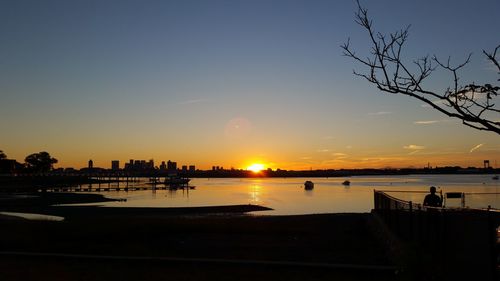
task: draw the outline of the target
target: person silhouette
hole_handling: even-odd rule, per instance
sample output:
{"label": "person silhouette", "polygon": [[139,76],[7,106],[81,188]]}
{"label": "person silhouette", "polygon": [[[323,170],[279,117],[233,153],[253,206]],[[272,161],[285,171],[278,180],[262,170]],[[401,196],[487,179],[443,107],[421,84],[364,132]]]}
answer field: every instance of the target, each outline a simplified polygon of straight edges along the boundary
{"label": "person silhouette", "polygon": [[423,204],[424,206],[433,207],[442,207],[442,195],[440,196],[436,195],[436,187],[432,186],[430,188],[430,194],[426,195]]}

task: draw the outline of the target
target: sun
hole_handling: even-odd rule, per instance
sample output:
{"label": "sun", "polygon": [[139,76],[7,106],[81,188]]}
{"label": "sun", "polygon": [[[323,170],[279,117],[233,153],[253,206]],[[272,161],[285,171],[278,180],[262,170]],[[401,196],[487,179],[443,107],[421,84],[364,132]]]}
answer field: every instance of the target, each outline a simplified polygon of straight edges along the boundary
{"label": "sun", "polygon": [[247,167],[247,170],[249,170],[255,173],[258,173],[266,168],[265,167],[263,164],[257,163],[255,163]]}

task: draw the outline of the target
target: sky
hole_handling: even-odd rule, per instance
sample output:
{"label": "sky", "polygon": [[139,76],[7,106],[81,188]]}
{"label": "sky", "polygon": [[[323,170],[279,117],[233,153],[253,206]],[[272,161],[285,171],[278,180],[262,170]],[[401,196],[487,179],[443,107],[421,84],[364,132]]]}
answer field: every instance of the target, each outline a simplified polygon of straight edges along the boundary
{"label": "sky", "polygon": [[[500,161],[500,137],[494,133],[474,130],[427,107],[420,102],[407,97],[382,93],[365,81],[353,75],[353,70],[363,71],[362,66],[342,54],[341,46],[349,37],[353,47],[361,54],[367,53],[369,46],[366,32],[354,22],[355,1],[285,0],[262,0],[102,1],[47,1],[2,0],[0,6],[0,148],[11,158],[21,161],[31,153],[46,151],[59,160],[57,167],[85,167],[91,158],[96,166],[110,168],[111,160],[154,159],[156,164],[169,160],[207,170],[215,165],[227,168],[245,168],[254,163],[261,163],[270,168],[293,169],[392,168],[456,165],[465,166],[483,166],[483,160]],[[410,34],[404,54],[408,61],[427,55],[435,55],[459,63],[472,51],[472,62],[461,72],[464,82],[497,83],[498,75],[480,52],[484,49],[492,50],[500,43],[498,15],[500,0],[459,1],[437,1],[381,0],[360,2],[367,8],[377,30],[389,33],[411,24]],[[426,86],[440,92],[453,81],[449,73],[437,71]]]}

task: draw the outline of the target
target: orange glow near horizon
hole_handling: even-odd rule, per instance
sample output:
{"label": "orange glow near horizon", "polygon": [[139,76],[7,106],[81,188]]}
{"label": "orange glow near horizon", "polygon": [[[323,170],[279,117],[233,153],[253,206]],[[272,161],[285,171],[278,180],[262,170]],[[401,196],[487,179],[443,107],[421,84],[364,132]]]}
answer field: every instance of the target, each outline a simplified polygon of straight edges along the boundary
{"label": "orange glow near horizon", "polygon": [[265,167],[263,164],[257,163],[255,163],[247,167],[247,170],[249,170],[255,173],[258,173],[266,168]]}

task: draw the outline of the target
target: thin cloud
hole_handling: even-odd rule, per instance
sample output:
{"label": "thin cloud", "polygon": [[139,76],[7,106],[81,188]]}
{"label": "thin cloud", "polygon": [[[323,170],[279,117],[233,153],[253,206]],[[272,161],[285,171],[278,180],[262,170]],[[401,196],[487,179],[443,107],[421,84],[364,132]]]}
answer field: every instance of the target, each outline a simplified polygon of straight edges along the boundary
{"label": "thin cloud", "polygon": [[334,158],[334,160],[341,160],[349,158],[349,156],[347,154],[338,152],[336,153],[332,153],[332,155]]}
{"label": "thin cloud", "polygon": [[178,103],[179,105],[183,105],[199,103],[207,102],[207,99],[193,99],[184,101]]}
{"label": "thin cloud", "polygon": [[485,144],[479,144],[475,146],[471,149],[470,148],[470,153],[471,153],[483,146]]}
{"label": "thin cloud", "polygon": [[299,158],[302,160],[308,160],[312,159],[312,157],[306,156],[304,157]]}
{"label": "thin cloud", "polygon": [[368,113],[368,115],[375,116],[387,115],[392,114],[392,112],[384,111],[378,111],[380,112]]}
{"label": "thin cloud", "polygon": [[434,124],[440,122],[439,120],[430,120],[426,121],[416,121],[413,123],[419,125],[423,125]]}
{"label": "thin cloud", "polygon": [[412,144],[402,147],[405,149],[412,150],[421,150],[426,148],[423,146]]}
{"label": "thin cloud", "polygon": [[323,153],[331,151],[328,149],[318,149],[317,152]]}
{"label": "thin cloud", "polygon": [[[447,105],[448,103],[443,100],[435,100],[431,102],[434,104],[440,106]],[[429,108],[432,106],[428,104],[421,104],[421,107],[428,108]]]}
{"label": "thin cloud", "polygon": [[453,120],[447,119],[442,119],[438,120],[426,120],[414,121],[414,124],[419,125],[427,125],[439,123],[451,122]]}

